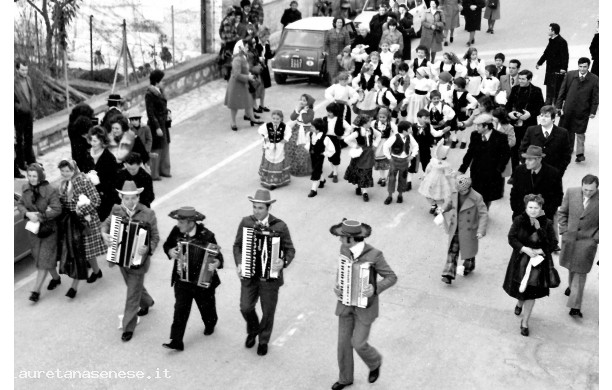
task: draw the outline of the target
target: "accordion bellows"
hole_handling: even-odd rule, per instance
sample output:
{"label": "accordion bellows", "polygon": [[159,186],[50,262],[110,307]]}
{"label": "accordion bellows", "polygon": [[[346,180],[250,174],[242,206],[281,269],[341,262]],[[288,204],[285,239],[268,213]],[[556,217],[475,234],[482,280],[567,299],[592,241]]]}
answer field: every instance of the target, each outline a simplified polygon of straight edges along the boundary
{"label": "accordion bellows", "polygon": [[376,281],[375,271],[371,264],[367,262],[359,264],[351,261],[348,257],[341,254],[339,258],[337,280],[337,284],[341,292],[341,298],[338,299],[345,305],[366,308],[370,300],[364,294],[365,288],[370,284],[375,285]]}
{"label": "accordion bellows", "polygon": [[180,281],[189,282],[201,287],[207,288],[210,286],[214,272],[209,270],[209,265],[214,262],[221,248],[217,244],[208,243],[205,247],[191,242],[182,241],[178,243],[179,256],[177,259],[177,271]]}
{"label": "accordion bellows", "polygon": [[137,268],[142,265],[143,256],[138,254],[138,249],[144,245],[148,245],[148,229],[144,224],[138,221],[132,221],[112,214],[110,228],[110,236],[111,244],[107,252],[106,260],[124,267]]}
{"label": "accordion bellows", "polygon": [[280,234],[269,230],[262,230],[254,228],[244,227],[243,230],[242,255],[241,277],[246,278],[259,277],[266,280],[271,279],[276,279],[280,276],[278,271],[274,272],[271,267],[273,262],[279,259],[281,255],[280,246]]}

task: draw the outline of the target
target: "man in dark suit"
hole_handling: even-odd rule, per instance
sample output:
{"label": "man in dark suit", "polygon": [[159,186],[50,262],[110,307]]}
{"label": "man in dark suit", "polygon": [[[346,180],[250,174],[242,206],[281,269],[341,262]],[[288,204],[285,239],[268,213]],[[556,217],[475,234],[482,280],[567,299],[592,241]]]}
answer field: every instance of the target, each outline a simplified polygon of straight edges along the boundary
{"label": "man in dark suit", "polygon": [[498,88],[498,92],[505,91],[506,95],[506,99],[508,99],[511,93],[513,87],[518,84],[518,73],[520,69],[521,65],[520,61],[516,59],[511,59],[507,68],[508,73],[499,77],[500,83]]}
{"label": "man in dark suit", "polygon": [[[16,62],[16,74],[14,78],[14,123],[16,143],[15,144],[15,161],[18,168],[25,171],[28,164],[37,163],[33,149],[33,125],[34,115],[37,104],[35,92],[32,86],[32,82],[28,74],[28,66],[26,62],[18,59]],[[20,173],[16,168],[15,173],[15,177],[22,176]]]}
{"label": "man in dark suit", "polygon": [[557,169],[542,161],[545,156],[540,146],[529,146],[527,151],[521,155],[525,160],[525,164],[518,166],[513,175],[514,180],[510,195],[510,203],[513,213],[512,217],[513,219],[525,210],[524,196],[530,194],[539,194],[543,197],[545,201],[543,209],[548,219],[553,220],[557,210],[561,203],[563,195],[562,181],[560,173]]}
{"label": "man in dark suit", "polygon": [[[261,356],[266,355],[268,350],[268,344],[272,332],[279,289],[283,284],[283,269],[289,265],[295,256],[295,251],[287,225],[282,221],[269,213],[270,206],[277,200],[271,199],[269,190],[258,189],[254,197],[248,197],[253,206],[253,215],[245,217],[240,222],[233,247],[233,252],[238,274],[241,284],[240,310],[247,324],[247,337],[245,343],[246,349],[254,346],[256,337],[259,336],[259,344],[256,353]],[[270,268],[271,272],[278,272],[278,278],[271,278],[265,279],[260,266],[255,267],[254,275],[250,278],[242,277],[243,228],[253,228],[266,232],[276,233],[280,235],[280,247],[281,257],[272,262]],[[255,310],[256,302],[261,297],[262,316],[261,323]]]}
{"label": "man in dark suit", "polygon": [[560,172],[562,177],[571,159],[571,152],[567,130],[562,127],[554,125],[556,110],[552,105],[542,106],[540,113],[540,125],[532,126],[528,128],[521,142],[520,149],[520,153],[524,153],[530,145],[541,146],[545,155],[543,162],[557,168]]}
{"label": "man in dark suit", "polygon": [[492,121],[493,117],[489,114],[480,114],[474,121],[476,131],[472,132],[469,145],[458,172],[464,174],[470,167],[470,176],[472,180],[472,187],[482,196],[488,210],[492,201],[502,198],[504,190],[504,179],[502,175],[510,157],[510,151],[507,136],[497,131],[493,131],[493,125]]}
{"label": "man in dark suit", "polygon": [[571,309],[568,315],[582,317],[581,308],[582,298],[587,275],[591,269],[597,252],[599,240],[599,194],[598,190],[599,180],[597,176],[589,174],[582,179],[581,187],[568,188],[559,211],[559,233],[563,235],[562,245],[559,264],[569,270],[569,285],[564,294],[569,297],[567,305]]}
{"label": "man in dark suit", "polygon": [[373,48],[378,48],[383,32],[383,24],[387,22],[387,7],[385,3],[380,3],[378,10],[378,14],[374,15],[371,19],[369,23],[370,31],[370,37]]}
{"label": "man in dark suit", "polygon": [[568,70],[569,54],[567,41],[559,35],[560,31],[560,26],[556,23],[549,24],[549,42],[543,54],[536,64],[536,70],[545,62],[547,63],[544,83],[546,86],[546,105],[554,104],[558,88],[558,79],[555,73],[564,73]]}
{"label": "man in dark suit", "polygon": [[[363,241],[372,233],[369,225],[352,220],[344,220],[330,228],[330,233],[339,237],[341,242],[340,255],[344,257],[353,271],[352,279],[358,276],[360,267],[369,263],[370,283],[363,289],[363,294],[367,299],[367,305],[360,307],[356,304],[344,304],[341,287],[337,284],[334,290],[338,298],[335,313],[339,318],[338,347],[339,380],[331,386],[332,390],[341,390],[353,383],[354,366],[353,353],[353,348],[370,370],[368,378],[369,383],[373,383],[379,378],[382,361],[382,356],[375,348],[368,344],[368,338],[371,326],[379,314],[379,307],[378,296],[385,290],[397,282],[397,277],[386,261],[381,251]],[[377,281],[377,276],[382,278]]]}
{"label": "man in dark suit", "polygon": [[531,83],[533,75],[531,71],[525,69],[518,73],[518,84],[513,86],[505,107],[508,113],[509,118],[514,127],[517,142],[511,151],[512,164],[513,170],[519,165],[520,161],[519,152],[520,144],[519,140],[522,140],[528,127],[537,125],[537,118],[544,103],[544,101],[541,89]]}
{"label": "man in dark suit", "polygon": [[579,70],[575,70],[568,72],[561,85],[556,103],[556,107],[561,110],[561,117],[559,125],[567,129],[569,133],[569,142],[572,153],[574,148],[574,139],[577,139],[576,150],[576,162],[585,161],[584,152],[585,135],[587,128],[589,119],[594,118],[597,112],[599,101],[599,83],[598,76],[588,71],[590,61],[587,57],[583,57],[578,60]]}

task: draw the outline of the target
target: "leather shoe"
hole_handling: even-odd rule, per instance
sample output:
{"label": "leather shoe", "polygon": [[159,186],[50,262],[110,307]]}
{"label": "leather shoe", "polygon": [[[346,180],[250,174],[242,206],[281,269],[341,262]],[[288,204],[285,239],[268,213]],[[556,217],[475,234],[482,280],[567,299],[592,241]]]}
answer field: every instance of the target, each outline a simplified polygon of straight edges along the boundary
{"label": "leather shoe", "polygon": [[334,175],[332,179],[333,183],[338,183],[338,175]]}
{"label": "leather shoe", "polygon": [[584,161],[585,161],[585,159],[584,155],[580,154],[581,155],[576,155],[576,157],[575,162],[578,163]]}
{"label": "leather shoe", "polygon": [[337,382],[333,384],[331,388],[333,390],[341,390],[353,384],[353,383],[342,384],[338,382]]}
{"label": "leather shoe", "polygon": [[399,194],[397,197],[397,203],[401,203],[403,202],[403,198],[402,194]]}
{"label": "leather shoe", "polygon": [[380,374],[380,366],[381,368],[380,364],[379,367],[371,371],[370,372],[368,378],[369,383],[374,383],[378,378]]}
{"label": "leather shoe", "polygon": [[392,201],[392,197],[390,196],[389,196],[385,199],[384,203],[385,205],[389,205]]}
{"label": "leather shoe", "polygon": [[264,106],[260,106],[260,107],[262,110],[262,111],[266,112],[270,112],[270,109],[268,107]]}
{"label": "leather shoe", "polygon": [[442,276],[441,279],[444,283],[449,284],[449,285],[452,284],[452,279],[448,276]]}
{"label": "leather shoe", "polygon": [[66,294],[66,296],[72,299],[76,296],[77,292],[77,290],[70,288]]}
{"label": "leather shoe", "polygon": [[51,279],[47,288],[48,290],[52,290],[56,288],[57,286],[61,284],[61,277],[57,279]]}
{"label": "leather shoe", "polygon": [[514,314],[518,316],[520,315],[522,311],[522,307],[520,307],[517,305],[514,310]]}
{"label": "leather shoe", "polygon": [[564,293],[566,296],[570,296],[571,292],[571,290],[569,286],[568,289],[567,287]]}
{"label": "leather shoe", "polygon": [[261,107],[257,107],[259,108],[253,108],[253,112],[256,113],[262,113],[263,111]]}
{"label": "leather shoe", "polygon": [[87,283],[94,283],[98,278],[102,278],[102,272],[100,268],[99,271],[97,273],[93,272],[89,277],[88,276]]}
{"label": "leather shoe", "polygon": [[468,145],[464,142],[461,142],[460,147],[460,149],[465,149],[467,146]]}
{"label": "leather shoe", "polygon": [[40,294],[39,292],[35,292],[33,291],[30,296],[29,299],[29,300],[33,302],[37,302],[39,300]]}
{"label": "leather shoe", "polygon": [[527,327],[523,327],[522,325],[522,321],[521,319],[520,331],[522,336],[528,337],[529,335],[529,328]]}
{"label": "leather shoe", "polygon": [[183,351],[184,349],[184,345],[182,341],[176,341],[172,340],[170,343],[166,343],[162,344],[162,346],[169,349],[173,349],[179,351]]}
{"label": "leather shoe", "polygon": [[326,179],[323,179],[325,180],[319,182],[318,188],[324,188],[326,181]]}
{"label": "leather shoe", "polygon": [[257,355],[261,356],[265,356],[267,354],[268,350],[268,345],[266,344],[259,344],[257,350]]}
{"label": "leather shoe", "polygon": [[251,126],[260,125],[264,123],[263,121],[253,120],[251,120],[250,123]]}
{"label": "leather shoe", "polygon": [[369,202],[369,197],[368,193],[363,193],[362,195],[364,202]]}
{"label": "leather shoe", "polygon": [[256,338],[256,334],[252,334],[254,335],[247,335],[247,337],[245,343],[245,347],[248,348],[252,348],[255,344]]}
{"label": "leather shoe", "polygon": [[[249,116],[244,115],[243,118],[245,120],[249,120],[252,118],[247,117]],[[260,116],[254,114],[253,117],[255,119],[260,119]]]}
{"label": "leather shoe", "polygon": [[361,188],[357,187],[355,190],[356,195],[361,196],[359,195],[363,195],[362,194]]}
{"label": "leather shoe", "polygon": [[122,341],[126,342],[131,340],[133,335],[133,332],[124,332],[121,337]]}
{"label": "leather shoe", "polygon": [[309,198],[315,197],[317,195],[317,191],[311,190],[310,191],[308,195]]}
{"label": "leather shoe", "polygon": [[149,308],[153,306],[154,304],[154,300],[151,305],[147,307],[143,308],[140,308],[140,309],[137,314],[139,316],[144,316],[148,314],[149,310]]}
{"label": "leather shoe", "polygon": [[583,316],[583,315],[580,310],[581,309],[574,309],[572,308],[569,313],[569,315],[573,317],[576,316],[582,318]]}
{"label": "leather shoe", "polygon": [[207,336],[212,335],[214,332],[215,326],[206,326],[204,331],[203,334]]}

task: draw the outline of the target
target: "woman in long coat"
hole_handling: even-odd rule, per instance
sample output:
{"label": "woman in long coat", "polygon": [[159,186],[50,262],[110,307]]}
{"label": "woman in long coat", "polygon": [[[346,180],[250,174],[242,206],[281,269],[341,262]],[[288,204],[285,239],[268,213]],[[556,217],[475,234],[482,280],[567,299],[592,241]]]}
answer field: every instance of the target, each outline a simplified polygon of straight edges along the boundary
{"label": "woman in long coat", "polygon": [[[77,292],[77,288],[80,280],[87,279],[88,283],[92,283],[103,276],[98,264],[98,257],[102,260],[107,251],[107,247],[103,241],[100,228],[100,222],[96,208],[100,206],[100,197],[94,186],[87,176],[81,173],[73,160],[62,160],[58,165],[62,179],[59,190],[61,202],[64,214],[60,223],[60,239],[61,249],[60,256],[61,260],[60,273],[66,274],[73,279],[72,285],[66,295],[70,298],[74,298]],[[88,279],[85,260],[91,265],[93,272]]]}
{"label": "woman in long coat", "polygon": [[454,29],[460,27],[460,12],[463,8],[461,4],[461,0],[440,0],[440,6],[446,18],[445,23],[444,32],[444,36],[446,39],[443,46],[448,46],[449,40],[450,39],[451,44],[454,39]]}
{"label": "woman in long coat", "polygon": [[93,168],[98,179],[98,183],[93,182],[100,196],[101,202],[98,208],[98,214],[101,221],[105,220],[108,216],[117,198],[114,185],[118,169],[118,164],[114,155],[108,150],[109,138],[104,128],[100,126],[95,126],[89,130],[88,137],[91,147],[90,154],[95,164]]}
{"label": "woman in long coat", "polygon": [[338,62],[336,59],[338,55],[342,53],[343,49],[350,44],[349,32],[344,29],[345,22],[343,18],[337,17],[333,19],[333,28],[327,31],[324,38],[324,51],[326,54],[326,59],[327,73],[329,78],[328,80],[331,84],[340,71],[340,67]]}
{"label": "woman in long coat", "polygon": [[[513,250],[507,269],[503,285],[504,292],[518,300],[514,313],[518,316],[523,312],[520,328],[522,336],[529,336],[529,320],[536,300],[549,295],[549,275],[550,267],[553,263],[552,255],[553,249],[558,245],[552,223],[544,214],[542,208],[545,200],[539,195],[530,194],[525,196],[524,200],[526,207],[525,212],[515,218],[508,234],[508,241]],[[525,280],[525,277],[528,267],[532,267],[529,274]]]}
{"label": "woman in long coat", "polygon": [[159,157],[159,175],[165,177],[171,177],[171,165],[169,151],[170,140],[168,114],[167,101],[163,90],[160,83],[165,75],[163,71],[156,69],[149,74],[150,84],[145,93],[145,105],[148,119],[147,123],[151,130],[153,138],[152,149],[152,153],[156,153]]}
{"label": "woman in long coat", "polygon": [[251,93],[249,93],[249,81],[254,78],[249,72],[249,67],[245,45],[249,40],[239,40],[234,47],[234,56],[232,60],[232,69],[225,97],[225,104],[230,110],[230,122],[232,131],[237,131],[236,118],[237,111],[241,108],[245,110],[246,117],[250,118],[251,126],[264,123],[261,121],[257,121],[253,115],[253,99]]}
{"label": "woman in long coat", "polygon": [[88,143],[86,138],[88,130],[93,126],[91,119],[94,115],[94,111],[87,103],[78,103],[72,110],[69,116],[69,120],[67,130],[71,146],[71,152],[72,158],[77,164],[82,171],[87,172],[93,167],[93,163],[89,154],[90,145]]}
{"label": "woman in long coat", "polygon": [[445,25],[445,21],[446,21],[444,13],[438,6],[439,2],[438,0],[430,0],[428,9],[421,15],[421,36],[420,45],[427,47],[431,54],[431,63],[435,62],[435,56],[437,52],[442,50],[442,43],[444,39],[443,32]]}
{"label": "woman in long coat", "polygon": [[490,4],[493,3],[489,0],[487,2],[487,6],[484,13],[484,19],[488,19],[488,26],[487,33],[494,34],[494,29],[495,21],[501,19],[500,0],[495,0],[496,7],[491,9]]}
{"label": "woman in long coat", "polygon": [[37,278],[29,299],[34,302],[38,301],[43,284],[48,272],[53,277],[47,289],[52,290],[62,281],[56,269],[57,263],[57,226],[56,219],[62,211],[58,190],[46,180],[44,171],[41,165],[35,163],[28,166],[27,175],[28,182],[23,186],[22,195],[18,204],[18,209],[28,221],[49,225],[45,234],[39,229],[39,234],[35,234],[29,231],[28,235],[37,272]]}
{"label": "woman in long coat", "polygon": [[469,32],[469,39],[465,46],[472,46],[475,42],[475,32],[480,31],[481,27],[482,13],[482,9],[485,5],[485,0],[463,0],[462,3],[463,8],[462,13],[465,19],[465,30]]}

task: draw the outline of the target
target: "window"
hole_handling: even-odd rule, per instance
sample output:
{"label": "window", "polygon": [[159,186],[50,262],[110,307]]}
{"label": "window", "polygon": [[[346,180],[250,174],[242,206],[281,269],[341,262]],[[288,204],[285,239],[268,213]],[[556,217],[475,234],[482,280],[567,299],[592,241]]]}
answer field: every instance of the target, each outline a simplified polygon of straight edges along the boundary
{"label": "window", "polygon": [[320,32],[299,30],[285,30],[285,36],[282,43],[283,46],[315,47],[323,47],[324,43],[324,33]]}

